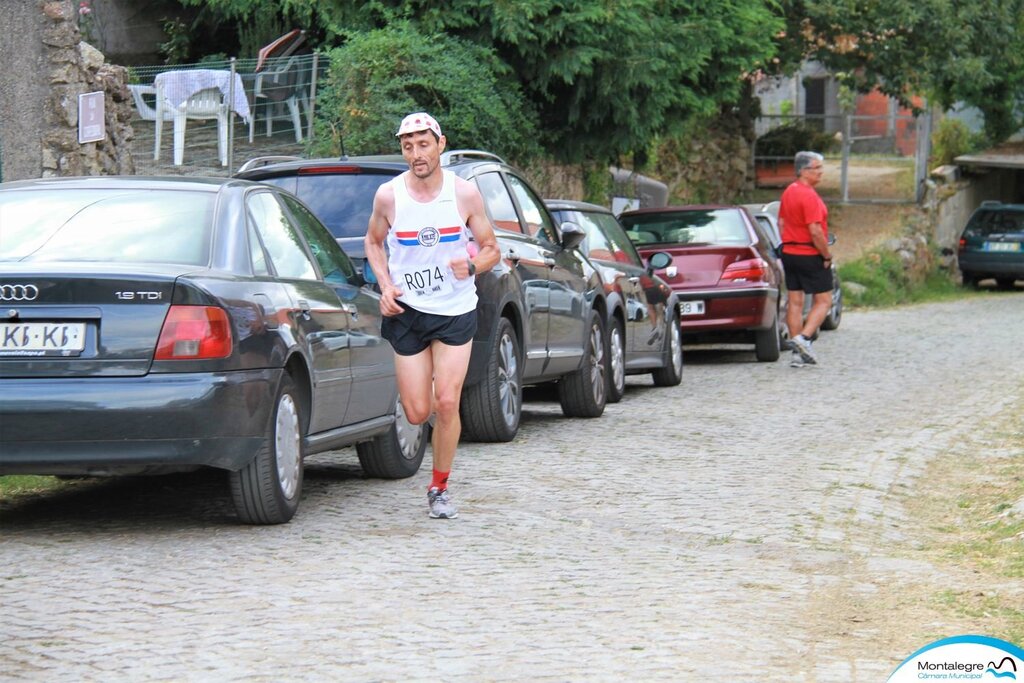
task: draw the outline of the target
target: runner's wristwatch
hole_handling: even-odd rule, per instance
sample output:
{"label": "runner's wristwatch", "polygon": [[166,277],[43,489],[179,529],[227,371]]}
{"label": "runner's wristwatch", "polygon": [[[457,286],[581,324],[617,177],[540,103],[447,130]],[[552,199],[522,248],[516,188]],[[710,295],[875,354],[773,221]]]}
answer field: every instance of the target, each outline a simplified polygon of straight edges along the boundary
{"label": "runner's wristwatch", "polygon": [[477,270],[475,264],[472,260],[467,259],[468,269],[470,277],[471,276],[475,275]]}

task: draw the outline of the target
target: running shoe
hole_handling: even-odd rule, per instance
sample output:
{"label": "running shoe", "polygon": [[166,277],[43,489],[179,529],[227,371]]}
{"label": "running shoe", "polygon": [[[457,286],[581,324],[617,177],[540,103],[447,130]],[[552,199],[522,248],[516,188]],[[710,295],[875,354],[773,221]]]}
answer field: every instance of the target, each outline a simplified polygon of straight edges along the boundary
{"label": "running shoe", "polygon": [[798,335],[791,339],[792,347],[798,352],[805,364],[813,365],[817,363],[816,358],[811,346],[811,341],[807,339],[802,335]]}
{"label": "running shoe", "polygon": [[452,502],[448,491],[435,488],[428,489],[429,517],[437,519],[455,519],[458,515],[458,510]]}
{"label": "running shoe", "polygon": [[803,368],[807,365],[798,351],[794,349],[791,356],[790,366],[794,368]]}

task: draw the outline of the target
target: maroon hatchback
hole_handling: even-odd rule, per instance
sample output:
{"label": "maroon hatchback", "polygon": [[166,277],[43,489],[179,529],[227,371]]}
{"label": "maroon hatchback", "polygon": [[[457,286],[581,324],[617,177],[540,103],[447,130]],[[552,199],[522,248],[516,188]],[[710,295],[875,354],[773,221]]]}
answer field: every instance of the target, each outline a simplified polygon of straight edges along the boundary
{"label": "maroon hatchback", "polygon": [[723,205],[689,205],[634,210],[622,213],[619,218],[644,259],[654,252],[669,252],[674,263],[656,273],[678,294],[679,319],[685,341],[692,343],[753,343],[758,361],[777,361],[787,334],[784,321],[784,276],[773,253],[771,239],[743,207]]}

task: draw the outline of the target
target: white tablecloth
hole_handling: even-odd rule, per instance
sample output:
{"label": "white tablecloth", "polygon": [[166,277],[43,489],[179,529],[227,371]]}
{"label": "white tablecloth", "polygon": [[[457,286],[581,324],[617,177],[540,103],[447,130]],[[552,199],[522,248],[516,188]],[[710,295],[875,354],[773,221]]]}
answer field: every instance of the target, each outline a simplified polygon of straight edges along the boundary
{"label": "white tablecloth", "polygon": [[234,73],[234,84],[232,92],[232,72],[228,70],[196,69],[161,72],[156,76],[155,85],[164,92],[164,97],[175,107],[179,106],[195,93],[208,88],[217,88],[223,93],[225,101],[231,101],[231,108],[247,121],[250,115],[250,109],[241,77],[238,73]]}

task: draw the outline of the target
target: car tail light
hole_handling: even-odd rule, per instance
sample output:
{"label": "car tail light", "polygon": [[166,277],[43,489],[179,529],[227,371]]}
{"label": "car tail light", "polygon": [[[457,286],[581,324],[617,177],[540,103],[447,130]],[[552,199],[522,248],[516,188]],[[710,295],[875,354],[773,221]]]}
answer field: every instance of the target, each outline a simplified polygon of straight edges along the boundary
{"label": "car tail light", "polygon": [[227,313],[219,307],[203,306],[173,305],[169,309],[160,333],[154,360],[190,360],[223,358],[229,356],[232,350],[232,336]]}
{"label": "car tail light", "polygon": [[765,279],[767,269],[767,265],[762,258],[751,259],[738,261],[727,266],[721,277],[722,280],[745,281],[760,281]]}
{"label": "car tail light", "polygon": [[297,174],[301,175],[348,174],[359,173],[361,169],[357,166],[349,166],[330,165],[326,166],[311,166],[298,169]]}
{"label": "car tail light", "polygon": [[959,240],[958,246],[958,250],[961,251],[966,251],[967,241],[964,237]]}

